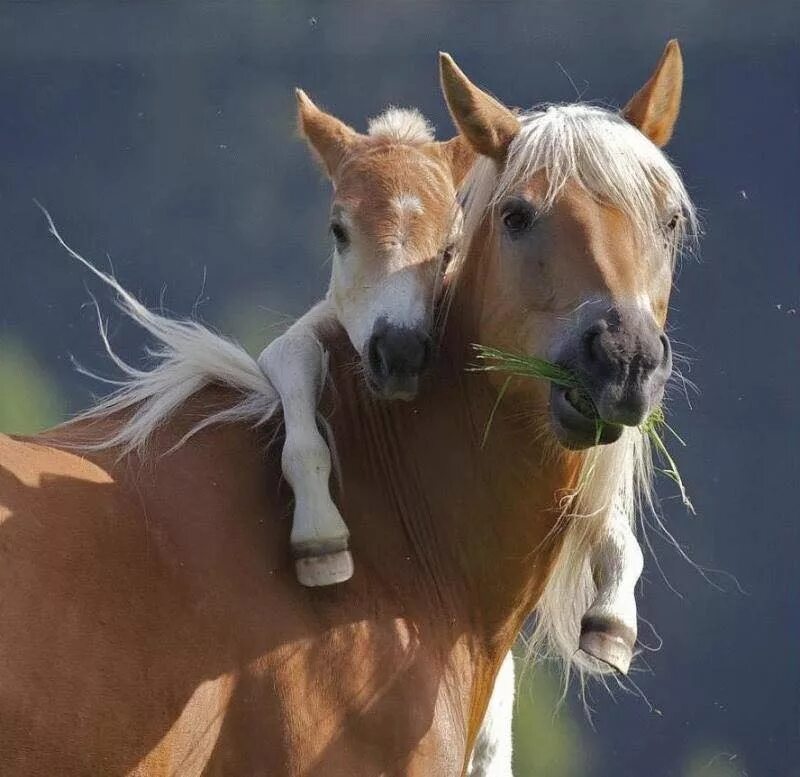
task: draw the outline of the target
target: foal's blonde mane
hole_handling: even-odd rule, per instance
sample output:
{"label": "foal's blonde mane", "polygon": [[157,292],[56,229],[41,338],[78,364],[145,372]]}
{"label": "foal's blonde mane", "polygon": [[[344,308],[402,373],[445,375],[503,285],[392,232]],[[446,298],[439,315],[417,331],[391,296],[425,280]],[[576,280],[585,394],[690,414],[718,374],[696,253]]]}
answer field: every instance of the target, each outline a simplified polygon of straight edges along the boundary
{"label": "foal's blonde mane", "polygon": [[[672,213],[682,214],[672,235],[669,259],[673,264],[686,243],[694,238],[697,228],[695,210],[679,174],[660,149],[617,113],[587,104],[548,105],[518,115],[521,129],[509,147],[506,163],[500,171],[494,161],[482,156],[475,164],[463,187],[464,216],[463,249],[458,256],[461,264],[469,254],[468,248],[488,212],[537,172],[545,171],[548,187],[542,207],[551,207],[568,181],[577,181],[596,198],[617,207],[630,218],[643,245],[656,240],[654,256],[663,255],[664,225]],[[652,457],[648,437],[637,429],[628,428],[617,443],[593,448],[584,454],[577,488],[562,500],[562,518],[556,530],[563,532],[563,543],[556,563],[535,612],[535,625],[528,641],[529,657],[555,659],[563,668],[565,684],[574,668],[580,675],[607,672],[608,668],[576,651],[582,618],[597,594],[588,559],[593,542],[609,521],[624,520],[636,531],[638,516],[655,513]],[[451,291],[456,288],[461,266],[454,269]]]}
{"label": "foal's blonde mane", "polygon": [[432,126],[418,109],[409,109],[390,107],[378,116],[369,120],[368,125],[368,133],[369,137],[384,139],[412,145],[420,145],[434,141],[434,131]]}

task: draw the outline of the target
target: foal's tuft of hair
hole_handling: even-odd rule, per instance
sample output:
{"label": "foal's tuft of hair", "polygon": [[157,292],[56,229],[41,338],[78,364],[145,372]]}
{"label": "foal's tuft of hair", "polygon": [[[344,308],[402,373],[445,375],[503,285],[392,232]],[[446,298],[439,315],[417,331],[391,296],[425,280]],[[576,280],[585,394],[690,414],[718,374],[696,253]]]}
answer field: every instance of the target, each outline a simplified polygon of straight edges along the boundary
{"label": "foal's tuft of hair", "polygon": [[378,116],[370,120],[368,124],[368,135],[373,138],[384,139],[409,144],[424,144],[434,141],[434,129],[425,117],[416,109],[404,109],[391,107]]}

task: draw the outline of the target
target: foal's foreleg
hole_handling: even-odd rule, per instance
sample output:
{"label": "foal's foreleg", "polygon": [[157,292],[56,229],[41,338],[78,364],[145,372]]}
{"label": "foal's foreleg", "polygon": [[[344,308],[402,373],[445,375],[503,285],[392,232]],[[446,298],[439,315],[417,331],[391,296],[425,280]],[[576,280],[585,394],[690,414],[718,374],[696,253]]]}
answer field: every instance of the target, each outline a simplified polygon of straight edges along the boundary
{"label": "foal's foreleg", "polygon": [[625,515],[620,510],[614,510],[599,539],[592,548],[590,562],[598,594],[581,621],[580,650],[608,664],[623,674],[627,673],[632,659],[637,633],[637,613],[635,597],[635,586],[643,567],[642,551]]}
{"label": "foal's foreleg", "polygon": [[259,363],[281,398],[285,427],[285,441],[282,453],[282,470],[294,493],[295,503],[290,541],[295,560],[296,575],[300,583],[307,586],[325,586],[345,581],[353,575],[353,562],[348,546],[349,532],[330,495],[329,480],[331,469],[331,453],[317,426],[317,406],[324,377],[324,351],[317,336],[320,326],[332,317],[324,301],[299,320],[285,333],[270,344],[259,357]]}

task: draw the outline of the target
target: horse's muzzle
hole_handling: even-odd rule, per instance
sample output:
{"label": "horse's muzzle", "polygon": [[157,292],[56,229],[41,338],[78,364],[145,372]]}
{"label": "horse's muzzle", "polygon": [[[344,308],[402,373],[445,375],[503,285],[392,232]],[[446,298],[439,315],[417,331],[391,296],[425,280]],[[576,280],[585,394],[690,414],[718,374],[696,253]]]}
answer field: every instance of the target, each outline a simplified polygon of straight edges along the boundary
{"label": "horse's muzzle", "polygon": [[425,330],[389,324],[383,319],[377,322],[368,343],[365,361],[368,383],[376,395],[383,399],[400,399],[408,401],[416,397],[419,387],[419,379],[431,361],[431,337]]}
{"label": "horse's muzzle", "polygon": [[566,346],[557,361],[577,374],[583,389],[566,389],[556,386],[552,387],[550,406],[554,429],[558,438],[567,448],[582,448],[612,442],[620,438],[624,426],[639,426],[661,402],[665,385],[672,371],[672,355],[669,340],[650,315],[638,308],[605,307],[600,315],[594,317]]}

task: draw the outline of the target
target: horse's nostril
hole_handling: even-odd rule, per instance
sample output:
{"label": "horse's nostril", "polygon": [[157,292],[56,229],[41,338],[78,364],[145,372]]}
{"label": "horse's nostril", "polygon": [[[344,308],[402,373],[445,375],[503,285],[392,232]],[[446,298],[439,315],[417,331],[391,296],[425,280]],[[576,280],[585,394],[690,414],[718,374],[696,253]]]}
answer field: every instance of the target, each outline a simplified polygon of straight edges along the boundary
{"label": "horse's nostril", "polygon": [[671,363],[671,344],[667,335],[662,333],[659,338],[662,348],[661,366],[668,367]]}
{"label": "horse's nostril", "polygon": [[608,348],[608,327],[603,320],[587,329],[584,333],[582,341],[584,359],[587,364],[607,364],[610,359],[610,354]]}

